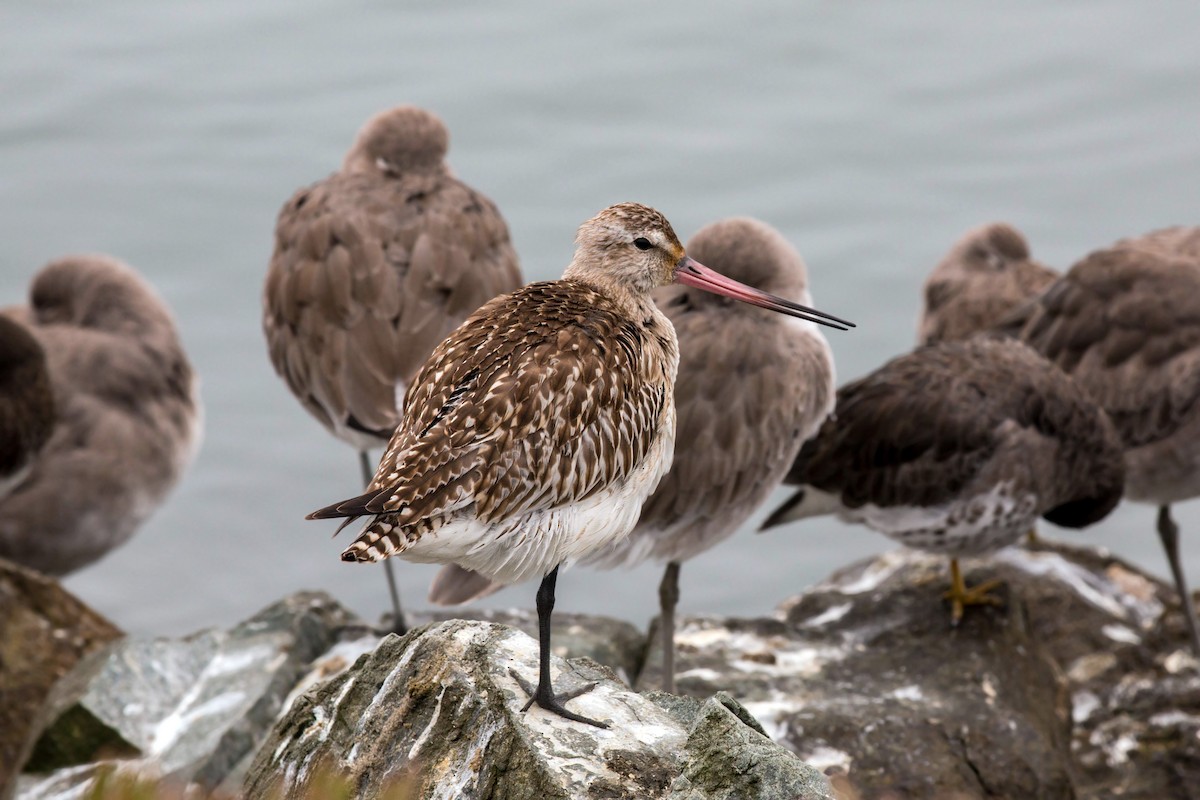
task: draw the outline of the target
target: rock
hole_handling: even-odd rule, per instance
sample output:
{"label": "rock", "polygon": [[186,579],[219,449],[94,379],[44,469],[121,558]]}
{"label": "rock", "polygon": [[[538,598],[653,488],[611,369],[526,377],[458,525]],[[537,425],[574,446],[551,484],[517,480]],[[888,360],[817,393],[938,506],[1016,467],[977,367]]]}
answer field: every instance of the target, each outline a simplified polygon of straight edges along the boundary
{"label": "rock", "polygon": [[[681,692],[702,697],[721,687],[743,702],[774,737],[809,762],[828,770],[836,787],[855,797],[1085,797],[1188,798],[1200,782],[1200,677],[1187,652],[1182,623],[1162,614],[1172,593],[1167,586],[1104,554],[1045,544],[1037,552],[1014,548],[969,565],[968,585],[1000,577],[1003,607],[971,607],[959,629],[951,629],[941,594],[948,582],[945,560],[901,550],[841,570],[824,583],[784,603],[772,619],[684,618],[679,625],[677,678]],[[658,686],[660,657],[653,650],[638,686]]]}
{"label": "rock", "polygon": [[[567,613],[555,613],[552,618],[552,648],[555,655],[569,659],[584,657],[589,658],[613,670],[630,686],[641,668],[646,652],[646,635],[631,623],[610,617]],[[463,608],[452,611],[426,611],[414,613],[409,621],[412,627],[435,622],[457,619],[488,621],[516,628],[536,639],[538,635],[538,620],[536,611],[529,609],[491,610]]]}
{"label": "rock", "polygon": [[31,747],[34,722],[54,683],[71,669],[85,655],[124,635],[119,629],[62,588],[56,580],[0,558],[0,797],[10,797],[18,766],[26,761]]}
{"label": "rock", "polygon": [[[298,593],[278,602],[229,631],[206,630],[180,640],[131,636],[89,656],[55,688],[48,702],[48,724],[37,741],[26,771],[49,773],[115,757],[140,757],[149,773],[210,788],[218,784],[253,750],[275,721],[285,698],[309,664],[348,629],[362,631],[362,623],[323,593]],[[87,770],[75,769],[67,775],[92,776]],[[62,774],[48,778],[47,784],[62,783]]]}
{"label": "rock", "polygon": [[456,798],[623,798],[689,800],[713,798],[831,798],[824,778],[742,720],[745,712],[728,698],[700,703],[672,700],[661,704],[626,690],[611,671],[588,659],[551,659],[559,691],[595,682],[596,688],[568,703],[574,711],[611,722],[609,731],[568,721],[534,707],[523,713],[526,697],[509,668],[536,679],[537,642],[520,631],[487,622],[453,620],[414,630],[404,637],[389,636],[347,672],[300,697],[273,732],[248,773],[245,788],[247,799],[290,796],[302,791],[325,767],[345,771],[357,796],[372,796],[399,782],[407,782],[413,797]]}
{"label": "rock", "polygon": [[1072,700],[1073,727],[1072,750],[1077,789],[1081,797],[1155,799],[1200,797],[1200,664],[1191,653],[1177,594],[1173,587],[1108,554],[1089,549],[1047,544],[1035,552],[1005,551],[997,571],[1018,589],[1028,610],[1032,636],[1042,643],[1060,668]]}

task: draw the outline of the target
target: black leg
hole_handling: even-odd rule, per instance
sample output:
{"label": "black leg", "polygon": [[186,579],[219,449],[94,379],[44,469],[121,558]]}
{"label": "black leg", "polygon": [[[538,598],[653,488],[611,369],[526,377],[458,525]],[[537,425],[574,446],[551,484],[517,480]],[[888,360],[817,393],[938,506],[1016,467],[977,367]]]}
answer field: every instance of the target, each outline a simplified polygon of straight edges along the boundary
{"label": "black leg", "polygon": [[[544,709],[569,720],[588,724],[603,728],[609,728],[608,724],[579,715],[569,711],[563,706],[564,702],[593,689],[595,684],[589,684],[576,690],[556,696],[553,691],[550,673],[551,635],[551,616],[555,601],[555,590],[558,568],[556,567],[542,579],[536,597],[536,601],[539,620],[539,679],[537,687],[531,694],[530,700],[522,710],[526,710],[534,703]],[[529,691],[527,683],[514,674],[514,676]]]}
{"label": "black leg", "polygon": [[[393,609],[393,622],[390,631],[403,636],[408,630],[401,606],[399,593],[392,562],[388,559],[383,559],[383,565]],[[369,486],[374,477],[374,472],[367,451],[363,450],[359,454],[364,488]]]}
{"label": "black leg", "polygon": [[663,667],[662,690],[669,693],[675,693],[674,666],[674,655],[675,610],[680,596],[678,581],[680,570],[680,562],[672,561],[667,564],[659,589],[660,607],[660,629],[663,657]]}
{"label": "black leg", "polygon": [[1168,558],[1169,563],[1181,601],[1182,608],[1188,628],[1193,652],[1200,657],[1200,624],[1198,624],[1194,605],[1180,558],[1179,545],[1179,532],[1178,527],[1170,515],[1169,506],[1163,505],[1159,509],[1157,529]]}

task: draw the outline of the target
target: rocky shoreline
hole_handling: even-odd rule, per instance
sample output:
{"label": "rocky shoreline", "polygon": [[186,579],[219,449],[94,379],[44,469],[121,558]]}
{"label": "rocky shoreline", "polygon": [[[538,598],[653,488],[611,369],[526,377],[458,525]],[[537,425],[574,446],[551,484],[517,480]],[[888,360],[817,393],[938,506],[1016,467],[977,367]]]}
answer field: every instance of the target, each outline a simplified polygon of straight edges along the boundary
{"label": "rocky shoreline", "polygon": [[951,630],[940,596],[945,587],[944,561],[902,550],[854,564],[760,618],[682,617],[677,635],[679,697],[657,693],[659,656],[650,631],[603,617],[565,615],[555,620],[556,678],[564,687],[594,682],[597,688],[573,701],[583,713],[614,722],[609,732],[575,725],[539,711],[520,712],[526,697],[509,670],[535,675],[535,618],[531,612],[486,613],[466,622],[447,614],[423,617],[406,637],[380,636],[325,594],[290,595],[228,631],[205,630],[180,639],[125,637],[51,581],[9,564],[0,569],[4,627],[0,634],[0,697],[8,719],[0,729],[0,797],[26,800],[77,797],[108,767],[247,798],[291,796],[327,767],[348,778],[355,796],[374,796],[399,779],[410,797],[433,798],[935,798],[1183,798],[1200,796],[1200,665],[1188,650],[1176,599],[1166,584],[1102,552],[1053,543],[973,562],[967,582],[1003,578],[1002,607],[971,608],[960,627]]}

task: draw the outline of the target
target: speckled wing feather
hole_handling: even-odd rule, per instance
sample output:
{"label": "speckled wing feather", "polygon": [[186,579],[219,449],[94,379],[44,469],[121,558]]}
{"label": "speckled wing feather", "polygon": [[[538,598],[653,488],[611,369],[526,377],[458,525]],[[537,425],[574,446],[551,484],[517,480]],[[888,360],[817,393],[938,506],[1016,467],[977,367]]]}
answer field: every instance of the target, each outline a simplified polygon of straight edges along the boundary
{"label": "speckled wing feather", "polygon": [[1120,246],[1090,254],[1040,298],[1020,334],[1023,340],[1071,375],[1108,412],[1125,446],[1138,447],[1170,437],[1197,412],[1200,398],[1200,262],[1173,257],[1159,247]]}
{"label": "speckled wing feather", "polygon": [[329,429],[343,438],[347,428],[386,441],[397,422],[396,403],[397,385],[409,382],[437,343],[483,303],[522,284],[520,272],[505,223],[492,202],[446,173],[419,173],[397,177],[368,173],[338,174],[296,193],[284,206],[277,221],[275,247],[264,291],[264,325],[272,363],[307,409]]}
{"label": "speckled wing feather", "polygon": [[[436,349],[407,394],[402,419],[367,494],[314,513],[313,518],[378,515],[401,532],[387,535],[413,537],[457,514],[490,523],[580,500],[628,476],[642,464],[668,402],[674,367],[674,341],[629,322],[607,298],[584,285],[557,281],[534,284],[489,303]],[[642,347],[646,336],[659,336],[663,347]],[[665,351],[673,356],[665,360],[646,355]]]}
{"label": "speckled wing feather", "polygon": [[[836,409],[815,438],[804,445],[788,478],[791,483],[806,484],[840,496],[843,504],[853,509],[869,503],[879,506],[933,506],[951,501],[978,477],[1009,437],[1024,429],[1038,432],[1051,441],[1070,442],[1081,463],[1091,465],[1092,475],[1061,454],[1064,475],[1080,473],[1097,487],[1095,492],[1063,481],[1062,501],[1079,500],[1081,505],[1053,521],[1072,526],[1095,514],[1104,515],[1119,499],[1122,474],[1118,444],[1082,391],[1019,342],[979,339],[928,346],[896,359],[870,375],[839,390]],[[1061,500],[1047,496],[1045,508],[1054,508]],[[1083,504],[1094,496],[1094,508]]]}

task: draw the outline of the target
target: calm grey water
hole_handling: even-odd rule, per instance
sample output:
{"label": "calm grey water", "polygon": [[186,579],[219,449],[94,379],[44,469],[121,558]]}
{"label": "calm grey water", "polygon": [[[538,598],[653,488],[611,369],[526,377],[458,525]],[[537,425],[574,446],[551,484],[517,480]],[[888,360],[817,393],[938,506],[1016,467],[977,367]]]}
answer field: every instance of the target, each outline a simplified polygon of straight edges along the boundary
{"label": "calm grey water", "polygon": [[[1025,230],[1038,257],[1060,267],[1118,237],[1197,218],[1200,183],[1200,4],[1011,2],[997,15],[974,3],[730,5],[612,2],[600,4],[447,2],[422,10],[385,2],[26,2],[0,5],[0,239],[0,303],[22,301],[28,276],[45,261],[70,251],[104,251],[125,259],[148,276],[172,305],[203,383],[208,428],[202,453],[172,498],[128,546],[66,581],[69,587],[130,631],[176,632],[238,620],[292,589],[323,588],[373,618],[385,605],[382,570],[341,564],[329,523],[305,523],[302,514],[358,490],[356,457],[304,413],[268,365],[259,322],[260,294],[276,211],[293,190],[334,170],[360,123],[377,110],[406,101],[440,112],[452,130],[451,160],[458,173],[494,198],[508,217],[529,280],[557,277],[569,259],[575,226],[608,203],[636,199],[662,208],[683,237],[721,215],[752,214],[780,228],[807,258],[819,307],[860,323],[853,333],[830,333],[842,380],[864,373],[912,345],[922,277],[963,229],[1002,218]],[[683,610],[754,615],[852,560],[892,546],[865,529],[820,520],[759,537],[743,532],[683,569]],[[568,572],[560,582],[560,608],[608,613],[641,622],[653,613],[657,566],[626,573]],[[1089,532],[1044,534],[1100,544],[1165,575],[1150,508],[1129,505]],[[1191,578],[1200,584],[1200,503],[1180,507]],[[433,568],[399,564],[409,603],[422,598]],[[532,605],[532,585],[491,597],[491,605]]]}

